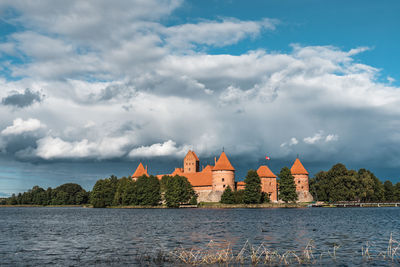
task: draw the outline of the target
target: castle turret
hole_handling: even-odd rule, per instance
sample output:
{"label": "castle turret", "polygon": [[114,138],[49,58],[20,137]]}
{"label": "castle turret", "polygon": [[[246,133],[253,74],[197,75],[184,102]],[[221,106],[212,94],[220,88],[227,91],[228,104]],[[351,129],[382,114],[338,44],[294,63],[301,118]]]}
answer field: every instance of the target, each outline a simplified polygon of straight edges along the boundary
{"label": "castle turret", "polygon": [[300,161],[297,157],[291,169],[291,173],[294,177],[294,179],[296,186],[296,191],[299,192],[309,192],[309,178],[308,176],[309,174]]}
{"label": "castle turret", "polygon": [[269,166],[260,166],[257,171],[257,173],[260,177],[261,183],[262,192],[268,194],[271,201],[276,202],[277,200],[277,183],[276,178],[277,176],[267,167]]}
{"label": "castle turret", "polygon": [[224,191],[227,186],[231,186],[230,187],[233,191],[235,187],[235,170],[226,155],[225,152],[222,152],[212,171],[212,190],[215,191]]}
{"label": "castle turret", "polygon": [[193,150],[189,150],[184,159],[183,167],[184,171],[184,173],[192,173],[199,172],[199,168],[200,164],[199,163],[199,159]]}
{"label": "castle turret", "polygon": [[145,169],[143,165],[141,162],[140,162],[136,170],[132,176],[132,179],[135,181],[140,177],[144,175],[147,176],[149,176],[147,172],[147,165]]}

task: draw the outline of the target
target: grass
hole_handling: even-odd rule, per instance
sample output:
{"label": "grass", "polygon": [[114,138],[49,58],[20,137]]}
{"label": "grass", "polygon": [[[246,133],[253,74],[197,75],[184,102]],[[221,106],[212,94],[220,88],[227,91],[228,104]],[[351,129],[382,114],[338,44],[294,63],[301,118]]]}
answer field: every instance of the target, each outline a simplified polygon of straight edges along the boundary
{"label": "grass", "polygon": [[[341,249],[337,244],[327,251],[317,252],[314,242],[311,239],[306,246],[301,250],[297,251],[289,250],[282,252],[268,248],[264,243],[254,246],[247,240],[241,249],[234,251],[229,242],[215,242],[212,240],[203,247],[197,247],[189,248],[179,247],[171,251],[167,252],[159,250],[155,253],[138,253],[136,260],[142,264],[153,264],[162,265],[167,262],[173,265],[189,265],[193,266],[216,265],[220,266],[265,265],[273,266],[302,265],[320,265],[333,264],[340,259],[337,253]],[[399,255],[400,242],[394,240],[391,233],[386,250],[373,253],[371,249],[371,245],[370,241],[361,247],[361,256],[358,251],[354,253],[360,255],[359,261],[371,264],[400,264],[400,253]],[[341,260],[350,261],[346,257]]]}

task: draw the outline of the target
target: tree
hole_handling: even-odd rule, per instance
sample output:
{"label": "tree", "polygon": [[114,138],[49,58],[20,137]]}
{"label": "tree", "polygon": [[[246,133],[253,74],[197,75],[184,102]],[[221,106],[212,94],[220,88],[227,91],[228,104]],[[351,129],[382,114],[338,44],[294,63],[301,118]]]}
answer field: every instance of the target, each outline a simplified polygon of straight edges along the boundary
{"label": "tree", "polygon": [[244,190],[242,189],[243,190],[238,190],[233,192],[234,196],[234,203],[236,204],[240,204],[244,203]]}
{"label": "tree", "polygon": [[139,205],[151,206],[155,206],[160,204],[161,198],[160,183],[157,177],[153,176],[152,175],[148,177],[144,175],[140,177],[139,177],[137,181],[136,182],[136,187],[137,201]]}
{"label": "tree", "polygon": [[122,178],[118,180],[117,185],[116,191],[114,197],[113,204],[114,206],[123,205],[129,205],[131,197],[130,194],[131,193],[129,189],[131,183],[135,183],[134,182],[132,179],[124,177],[122,177]]}
{"label": "tree", "polygon": [[90,195],[90,203],[96,208],[103,208],[112,205],[114,198],[118,181],[117,177],[113,175],[110,178],[98,180],[94,186]]}
{"label": "tree", "polygon": [[393,182],[386,180],[383,185],[384,187],[384,191],[385,201],[391,202],[396,200],[395,193],[395,188],[392,183]]}
{"label": "tree", "polygon": [[255,204],[260,203],[261,199],[261,181],[256,171],[254,170],[249,170],[244,181],[246,183],[244,191],[244,203],[249,204]]}
{"label": "tree", "polygon": [[293,202],[297,200],[298,198],[296,191],[296,186],[294,181],[294,177],[293,177],[289,168],[285,167],[281,169],[279,176],[279,198],[286,202]]}
{"label": "tree", "polygon": [[166,190],[164,195],[167,207],[176,208],[181,204],[187,203],[195,194],[192,186],[186,177],[176,175],[176,176],[164,179],[165,185],[165,190]]}
{"label": "tree", "polygon": [[235,202],[234,194],[232,190],[229,185],[225,188],[225,189],[221,197],[221,198],[220,202],[224,204],[234,204]]}
{"label": "tree", "polygon": [[270,195],[268,193],[264,192],[262,192],[261,201],[261,203],[270,203]]}

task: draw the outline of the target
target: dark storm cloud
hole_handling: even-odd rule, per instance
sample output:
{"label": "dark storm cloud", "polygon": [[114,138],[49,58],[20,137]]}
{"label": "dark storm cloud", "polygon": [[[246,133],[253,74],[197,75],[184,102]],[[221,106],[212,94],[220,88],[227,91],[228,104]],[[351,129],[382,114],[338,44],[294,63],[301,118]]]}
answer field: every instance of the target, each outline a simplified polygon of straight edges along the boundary
{"label": "dark storm cloud", "polygon": [[37,90],[36,92],[31,90],[27,88],[23,93],[14,92],[8,96],[3,98],[2,100],[2,104],[5,105],[14,106],[20,108],[28,107],[36,102],[40,102],[42,101],[44,96],[39,92]]}

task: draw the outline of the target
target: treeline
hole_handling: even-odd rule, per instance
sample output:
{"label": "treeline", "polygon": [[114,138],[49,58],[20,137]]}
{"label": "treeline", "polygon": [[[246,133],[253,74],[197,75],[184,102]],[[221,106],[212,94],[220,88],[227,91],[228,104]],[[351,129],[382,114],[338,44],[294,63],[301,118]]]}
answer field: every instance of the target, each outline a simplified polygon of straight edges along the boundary
{"label": "treeline", "polygon": [[328,171],[322,171],[316,174],[314,178],[310,179],[310,192],[313,196],[315,200],[328,202],[349,201],[372,202],[391,202],[400,201],[400,184],[399,182],[393,185],[391,181],[385,181],[383,184],[371,171],[364,169],[360,169],[359,171],[349,170],[342,164],[340,163],[335,165]]}
{"label": "treeline", "polygon": [[89,192],[86,192],[80,185],[73,183],[69,183],[56,187],[58,188],[53,189],[50,187],[46,190],[38,186],[35,186],[31,189],[26,192],[16,195],[14,194],[10,197],[3,200],[0,204],[7,205],[80,205],[88,203],[89,197]]}
{"label": "treeline", "polygon": [[115,176],[106,179],[98,180],[94,186],[90,196],[90,203],[94,206],[92,207],[101,208],[111,206],[156,206],[165,203],[169,207],[178,207],[182,204],[197,204],[197,196],[187,178],[182,176],[163,176],[161,180],[154,176],[150,175],[149,177],[145,176],[141,176],[135,181],[129,178],[124,177],[119,179]]}
{"label": "treeline", "polygon": [[[261,180],[259,176],[255,170],[249,170],[244,181],[245,183],[245,189],[233,191],[229,186],[225,189],[221,197],[221,203],[226,204],[252,204],[269,203],[270,201],[269,195],[262,191],[261,184]],[[278,176],[279,190],[279,198],[287,203],[288,202],[295,202],[298,198],[296,191],[296,186],[294,180],[294,178],[291,174],[289,168],[285,167],[281,169],[281,170]]]}

